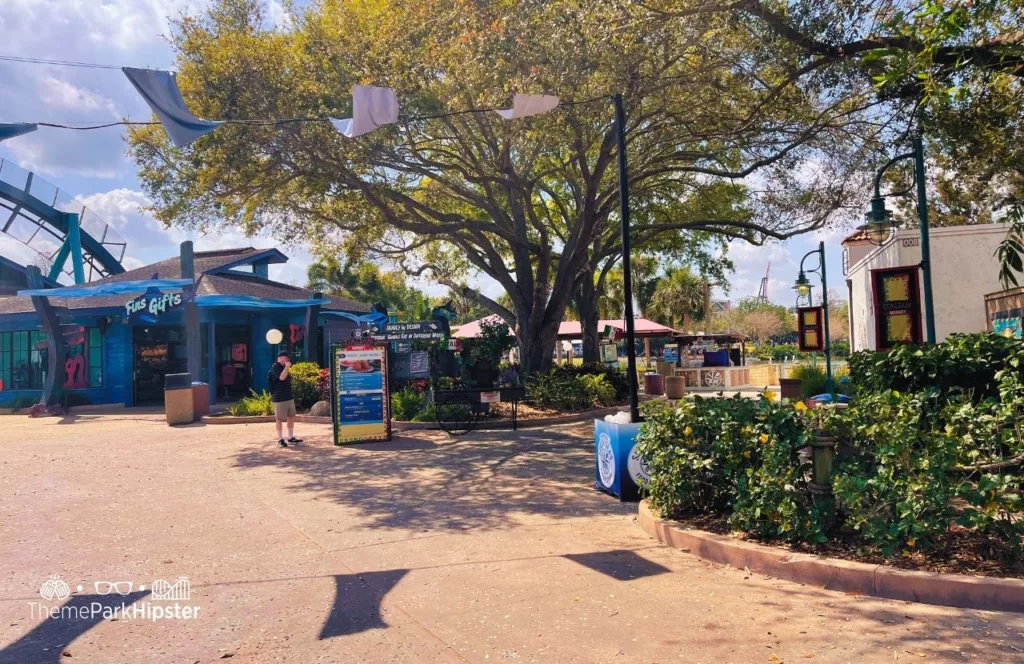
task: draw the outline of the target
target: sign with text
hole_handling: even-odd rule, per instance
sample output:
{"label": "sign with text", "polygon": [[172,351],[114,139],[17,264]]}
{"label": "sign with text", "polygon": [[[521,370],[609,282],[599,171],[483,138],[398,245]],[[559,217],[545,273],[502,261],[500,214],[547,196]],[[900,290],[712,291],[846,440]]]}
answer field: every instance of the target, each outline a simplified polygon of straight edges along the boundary
{"label": "sign with text", "polygon": [[173,311],[181,307],[185,301],[182,292],[166,293],[154,288],[148,290],[142,295],[130,301],[125,304],[125,319],[135,318],[148,322],[155,322],[160,316]]}
{"label": "sign with text", "polygon": [[376,342],[400,342],[423,341],[434,341],[446,338],[446,334],[440,323],[433,321],[424,321],[408,323],[388,323],[373,330],[370,335]]}
{"label": "sign with text", "polygon": [[382,346],[353,345],[333,346],[331,367],[334,407],[334,436],[336,445],[359,442],[390,440],[391,436],[387,374],[387,351]]}
{"label": "sign with text", "polygon": [[820,352],[824,350],[823,314],[823,307],[802,307],[797,309],[798,325],[798,345],[801,352]]}

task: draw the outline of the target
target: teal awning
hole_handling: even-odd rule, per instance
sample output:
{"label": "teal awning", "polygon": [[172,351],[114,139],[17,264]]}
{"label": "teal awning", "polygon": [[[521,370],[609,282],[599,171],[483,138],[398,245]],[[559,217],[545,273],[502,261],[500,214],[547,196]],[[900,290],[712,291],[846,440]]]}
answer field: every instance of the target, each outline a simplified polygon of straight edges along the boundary
{"label": "teal awning", "polygon": [[291,300],[261,298],[252,296],[236,295],[202,295],[195,298],[196,307],[224,307],[229,306],[265,309],[296,308],[327,305],[332,302],[328,299],[313,299]]}
{"label": "teal awning", "polygon": [[92,285],[87,285],[46,289],[34,289],[17,291],[17,296],[37,296],[67,298],[88,298],[142,292],[152,288],[163,290],[180,290],[194,282],[190,279],[156,279],[114,282]]}

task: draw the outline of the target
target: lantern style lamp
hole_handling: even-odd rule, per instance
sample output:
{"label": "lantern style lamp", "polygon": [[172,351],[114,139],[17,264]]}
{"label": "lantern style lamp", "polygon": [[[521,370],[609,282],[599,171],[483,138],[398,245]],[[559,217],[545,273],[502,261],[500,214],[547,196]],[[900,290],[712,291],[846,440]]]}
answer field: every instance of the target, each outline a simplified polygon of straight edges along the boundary
{"label": "lantern style lamp", "polygon": [[882,246],[889,240],[895,227],[892,212],[886,208],[884,198],[876,196],[871,199],[871,208],[865,215],[866,223],[856,229],[865,233],[869,242],[876,246]]}
{"label": "lantern style lamp", "polygon": [[801,270],[793,288],[797,292],[798,300],[805,298],[810,299],[810,297],[812,286],[805,273],[803,270]]}

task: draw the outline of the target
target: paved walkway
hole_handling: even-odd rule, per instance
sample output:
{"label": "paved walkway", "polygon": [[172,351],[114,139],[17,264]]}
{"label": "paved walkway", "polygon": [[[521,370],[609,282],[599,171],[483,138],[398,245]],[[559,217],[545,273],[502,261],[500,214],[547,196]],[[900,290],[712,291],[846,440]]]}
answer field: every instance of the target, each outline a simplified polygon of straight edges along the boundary
{"label": "paved walkway", "polygon": [[[328,426],[301,426],[307,445],[282,451],[270,441],[271,425],[166,427],[157,417],[127,413],[44,420],[0,416],[0,662],[186,662],[688,662],[1024,662],[1024,616],[939,608],[838,594],[717,567],[652,542],[634,523],[635,509],[591,490],[591,429],[571,424],[547,431],[481,432],[453,441],[428,432],[382,444],[333,448]],[[80,607],[171,606],[151,596],[153,580],[175,581],[181,575],[191,582],[191,597],[177,604],[200,607],[196,618],[152,621],[137,617],[68,616]],[[42,601],[39,587],[55,573],[75,592],[65,600]],[[124,598],[101,584],[132,580]],[[40,603],[58,616],[45,618]]]}

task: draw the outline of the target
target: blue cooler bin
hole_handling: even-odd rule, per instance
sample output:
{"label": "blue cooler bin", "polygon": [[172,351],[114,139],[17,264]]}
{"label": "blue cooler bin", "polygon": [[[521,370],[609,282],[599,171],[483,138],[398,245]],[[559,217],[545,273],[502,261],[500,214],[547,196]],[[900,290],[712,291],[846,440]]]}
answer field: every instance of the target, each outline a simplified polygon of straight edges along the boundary
{"label": "blue cooler bin", "polygon": [[622,501],[635,501],[640,499],[640,491],[637,483],[640,479],[647,480],[649,475],[646,465],[635,453],[635,438],[639,430],[640,424],[620,424],[595,419],[595,488],[617,497]]}

